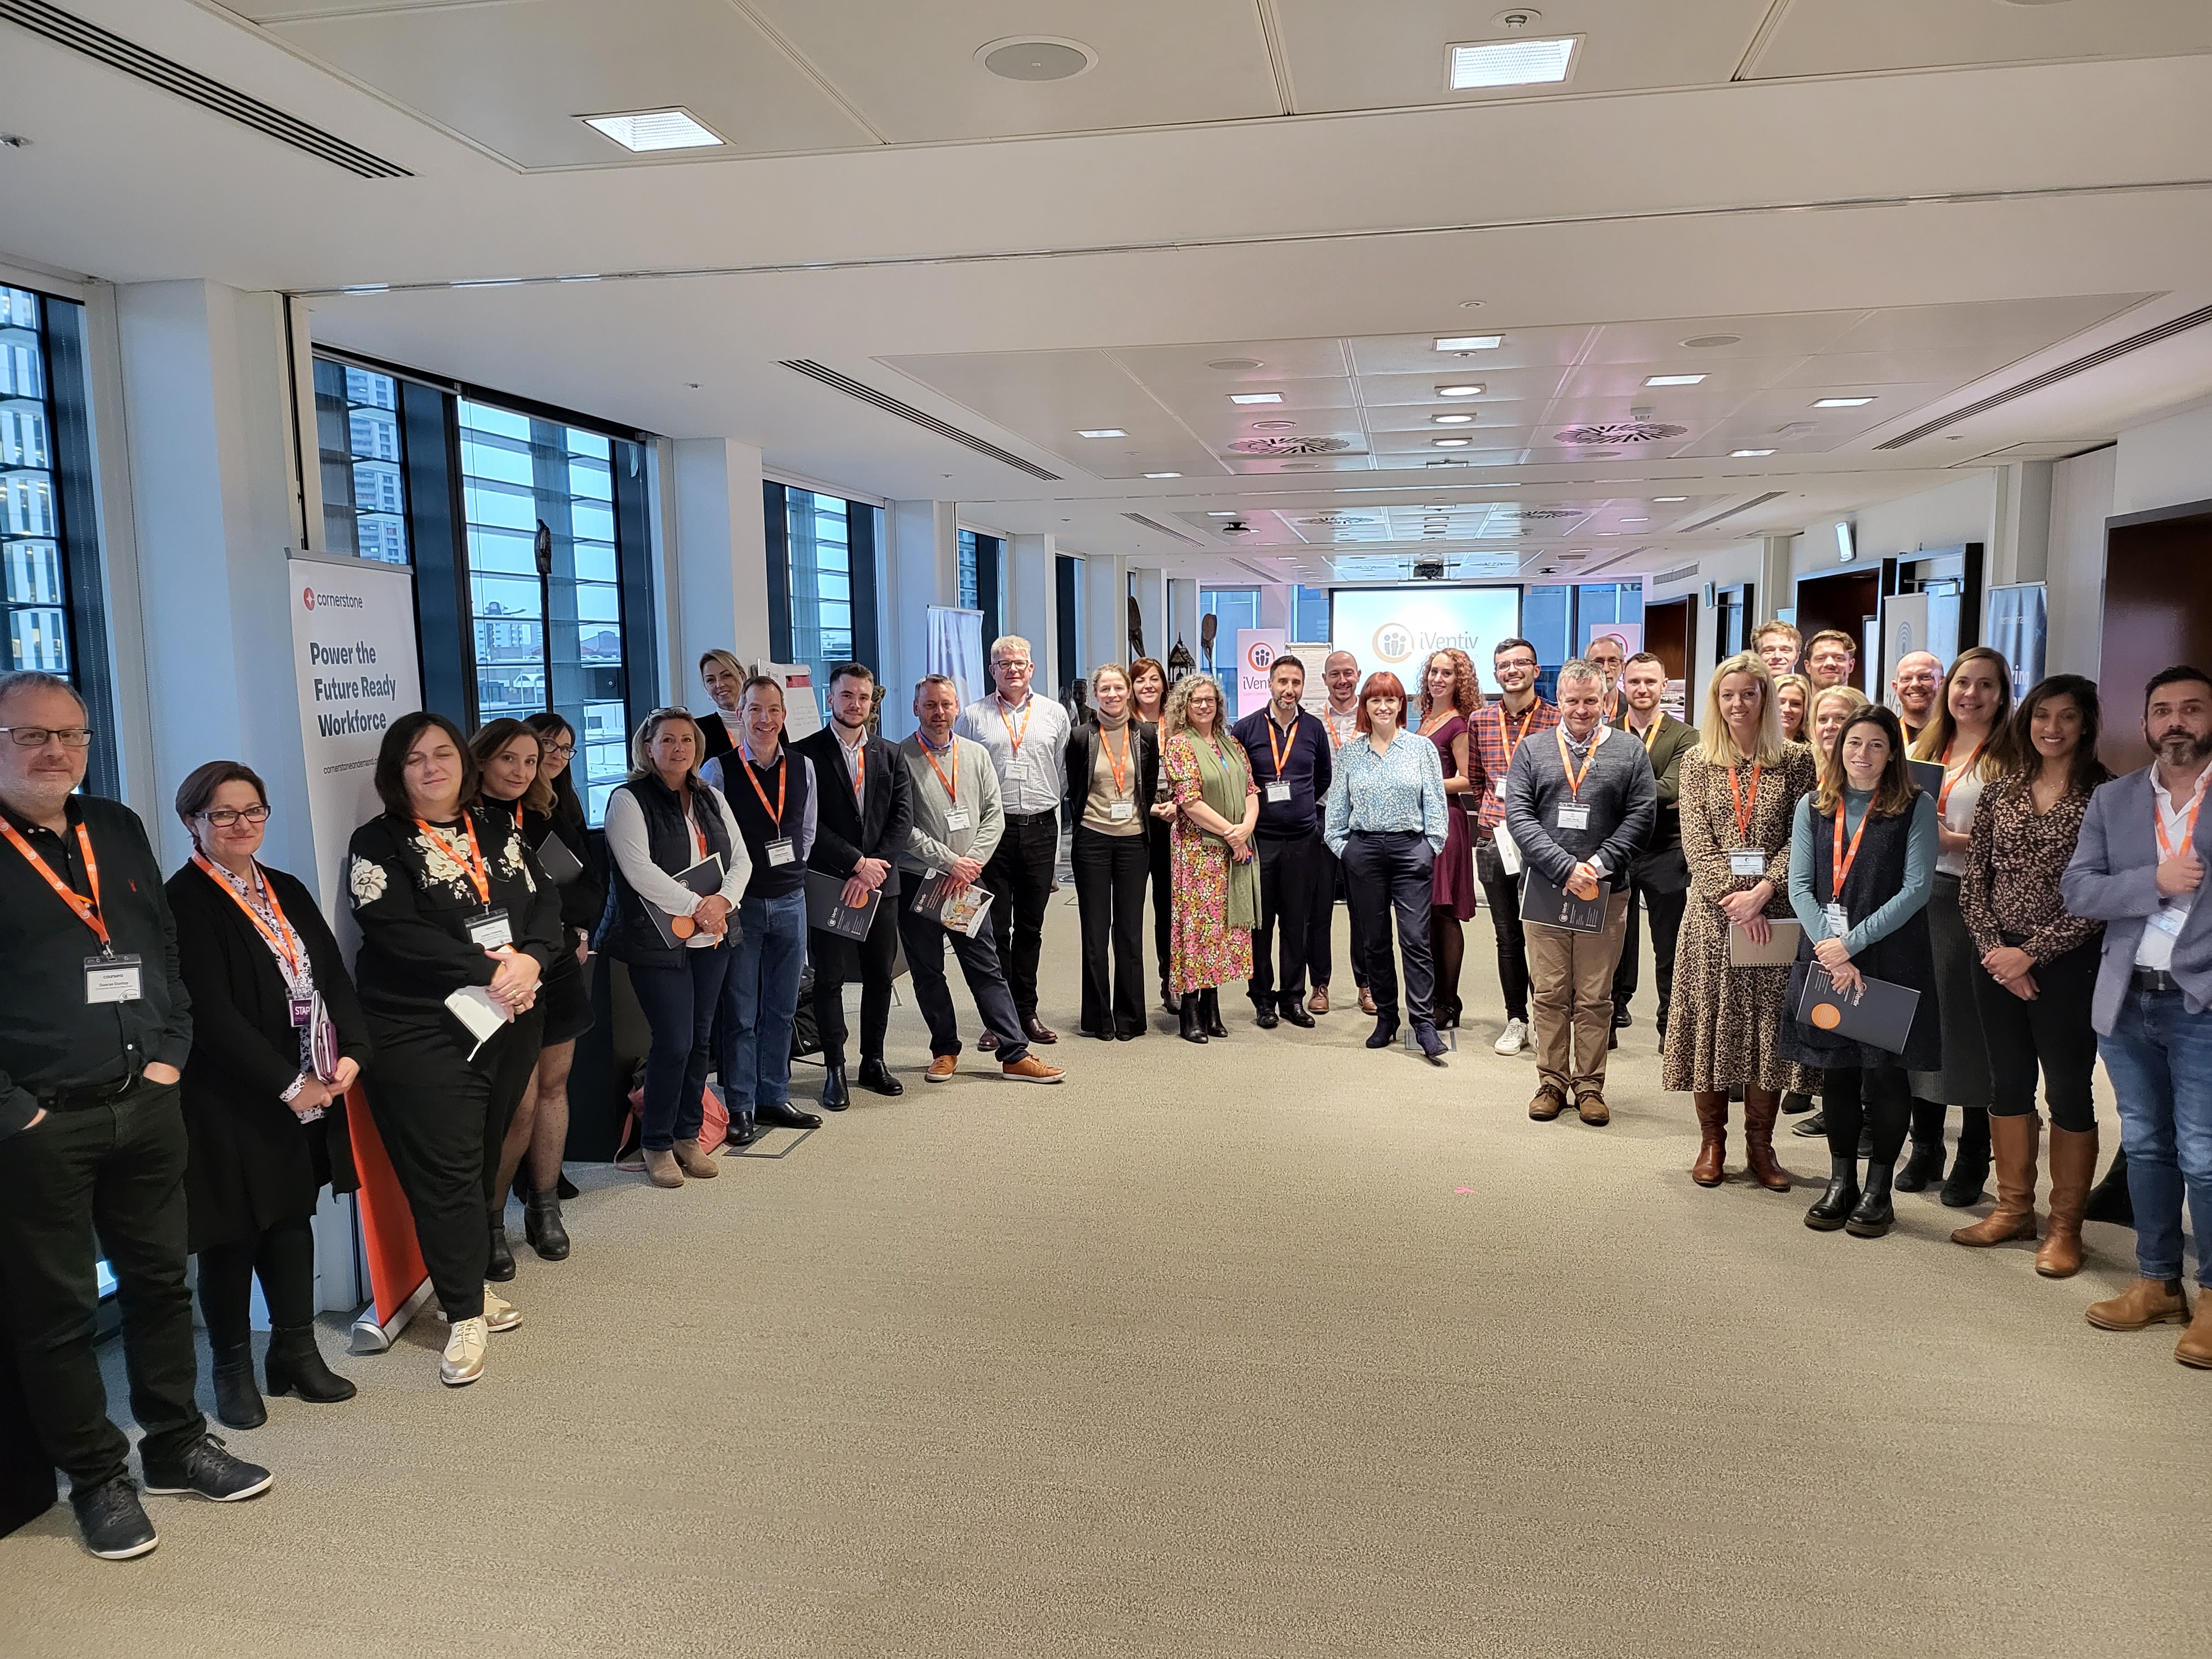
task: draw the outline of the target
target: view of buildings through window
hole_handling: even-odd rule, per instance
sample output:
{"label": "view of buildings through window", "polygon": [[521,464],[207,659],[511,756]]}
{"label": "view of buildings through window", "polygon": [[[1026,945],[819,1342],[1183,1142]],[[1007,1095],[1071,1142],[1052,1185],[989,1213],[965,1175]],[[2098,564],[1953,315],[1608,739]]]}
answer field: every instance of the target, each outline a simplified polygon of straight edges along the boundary
{"label": "view of buildings through window", "polygon": [[55,459],[41,297],[23,289],[0,286],[0,563],[3,562],[8,666],[72,676]]}
{"label": "view of buildings through window", "polygon": [[789,603],[789,656],[785,660],[810,665],[817,701],[826,696],[828,667],[854,657],[862,648],[856,623],[854,545],[864,545],[872,559],[872,526],[856,526],[857,516],[875,512],[869,506],[792,486],[784,490],[787,578]]}
{"label": "view of buildings through window", "polygon": [[314,363],[315,399],[325,528],[325,550],[398,564],[409,563],[404,458],[398,383],[392,376],[319,357]]}

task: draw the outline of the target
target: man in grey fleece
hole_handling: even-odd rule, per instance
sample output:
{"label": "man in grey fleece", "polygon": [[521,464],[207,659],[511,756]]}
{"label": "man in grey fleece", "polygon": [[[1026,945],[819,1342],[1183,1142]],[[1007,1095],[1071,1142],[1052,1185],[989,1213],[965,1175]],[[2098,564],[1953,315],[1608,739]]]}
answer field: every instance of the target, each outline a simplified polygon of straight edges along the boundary
{"label": "man in grey fleece", "polygon": [[1556,1119],[1571,1101],[1584,1123],[1601,1125],[1610,1121],[1603,1091],[1613,1017],[1612,980],[1622,947],[1629,901],[1625,873],[1655,821],[1657,788],[1640,744],[1604,724],[1604,674],[1587,659],[1576,659],[1559,670],[1555,688],[1561,723],[1554,732],[1519,745],[1506,781],[1504,823],[1530,873],[1574,897],[1588,901],[1607,892],[1603,927],[1594,933],[1540,924],[1531,909],[1527,944],[1531,980],[1531,1018],[1537,1049],[1540,1086],[1528,1110],[1539,1121]]}

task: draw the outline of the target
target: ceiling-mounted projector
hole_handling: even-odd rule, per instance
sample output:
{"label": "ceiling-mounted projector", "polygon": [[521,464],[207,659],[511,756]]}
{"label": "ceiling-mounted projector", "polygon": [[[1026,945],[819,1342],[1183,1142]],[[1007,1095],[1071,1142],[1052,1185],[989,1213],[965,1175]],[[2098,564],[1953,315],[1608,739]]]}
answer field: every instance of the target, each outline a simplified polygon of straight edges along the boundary
{"label": "ceiling-mounted projector", "polygon": [[1252,533],[1252,526],[1246,521],[1240,520],[1232,520],[1220,526],[1220,533],[1224,535],[1239,536]]}
{"label": "ceiling-mounted projector", "polygon": [[1414,579],[1424,580],[1440,580],[1445,576],[1446,566],[1443,561],[1431,559],[1416,560],[1413,566],[1412,574]]}

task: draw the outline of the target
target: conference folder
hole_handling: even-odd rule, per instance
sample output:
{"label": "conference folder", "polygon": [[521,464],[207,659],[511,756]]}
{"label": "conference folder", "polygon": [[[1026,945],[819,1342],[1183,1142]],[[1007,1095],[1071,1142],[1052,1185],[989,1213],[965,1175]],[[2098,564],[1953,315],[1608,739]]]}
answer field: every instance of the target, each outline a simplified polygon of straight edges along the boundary
{"label": "conference folder", "polygon": [[858,907],[848,904],[843,898],[846,879],[810,869],[804,876],[809,927],[857,941],[865,939],[871,929],[881,902],[881,888],[870,891]]}
{"label": "conference folder", "polygon": [[1599,881],[1596,897],[1586,901],[1574,897],[1531,868],[1525,871],[1522,885],[1522,919],[1528,924],[1585,933],[1601,932],[1612,890],[1608,881]]}
{"label": "conference folder", "polygon": [[1753,945],[1742,924],[1731,924],[1729,933],[1729,967],[1739,968],[1787,966],[1796,962],[1803,930],[1800,923],[1774,919],[1769,922],[1771,932],[1768,945]]}
{"label": "conference folder", "polygon": [[584,873],[585,866],[556,835],[549,834],[533,850],[540,866],[550,881],[557,887],[570,884]]}
{"label": "conference folder", "polygon": [[[692,892],[702,897],[719,892],[724,879],[722,856],[716,852],[675,875],[673,878]],[[685,945],[699,929],[690,915],[672,916],[648,901],[642,907],[658,930],[665,944],[672,947]]]}
{"label": "conference folder", "polygon": [[1907,759],[1908,770],[1913,781],[1922,790],[1940,798],[1945,777],[1945,769],[1937,762]]}
{"label": "conference folder", "polygon": [[1914,989],[1870,978],[1863,979],[1863,989],[1854,995],[1841,993],[1824,969],[1811,963],[1796,1013],[1799,1021],[1825,1034],[1902,1054],[1906,1048],[1921,993]]}
{"label": "conference folder", "polygon": [[927,878],[918,890],[912,908],[915,912],[933,918],[949,931],[975,938],[985,924],[994,895],[979,883],[955,890],[950,874],[939,873]]}

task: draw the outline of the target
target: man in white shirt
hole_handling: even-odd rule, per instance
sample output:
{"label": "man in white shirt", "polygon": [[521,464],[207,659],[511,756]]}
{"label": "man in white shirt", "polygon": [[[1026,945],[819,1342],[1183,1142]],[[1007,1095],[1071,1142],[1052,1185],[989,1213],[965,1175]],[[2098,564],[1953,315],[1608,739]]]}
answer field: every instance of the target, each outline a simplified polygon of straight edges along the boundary
{"label": "man in white shirt", "polygon": [[[1059,835],[1058,810],[1065,793],[1064,752],[1072,726],[1067,714],[1055,701],[1032,694],[1033,659],[1029,641],[1010,634],[994,641],[989,657],[996,693],[969,705],[960,714],[956,732],[984,747],[1000,781],[1005,832],[983,872],[983,884],[994,895],[990,921],[1000,960],[1028,1040],[1038,1043],[1054,1043],[1058,1035],[1037,1018],[1037,977],[1043,923],[1057,861]],[[986,1031],[980,1046],[995,1047],[994,1036]]]}
{"label": "man in white shirt", "polygon": [[[1322,673],[1329,700],[1323,718],[1332,748],[1332,758],[1357,735],[1360,672],[1358,659],[1349,651],[1336,650],[1325,659]],[[1353,977],[1361,1012],[1372,1015],[1376,1010],[1366,975],[1362,920],[1343,875],[1341,861],[1322,844],[1318,855],[1327,865],[1324,883],[1346,906],[1350,929]],[[1316,906],[1308,936],[1308,969],[1314,986],[1308,1006],[1310,1013],[1325,1014],[1331,1009],[1328,989],[1333,975],[1333,937],[1334,903]]]}

